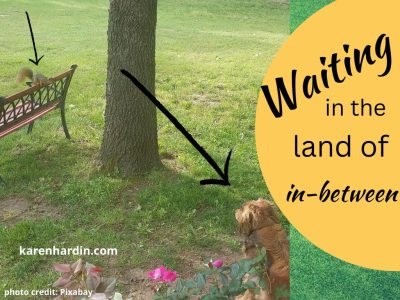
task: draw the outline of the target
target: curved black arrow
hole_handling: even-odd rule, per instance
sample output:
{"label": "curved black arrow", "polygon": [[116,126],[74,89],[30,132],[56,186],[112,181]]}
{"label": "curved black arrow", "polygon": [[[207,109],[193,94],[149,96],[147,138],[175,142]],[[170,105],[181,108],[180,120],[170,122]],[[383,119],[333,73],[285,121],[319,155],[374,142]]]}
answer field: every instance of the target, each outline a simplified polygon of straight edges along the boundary
{"label": "curved black arrow", "polygon": [[28,22],[30,30],[32,40],[35,56],[35,60],[29,59],[29,60],[37,66],[42,58],[45,56],[43,54],[38,60],[38,57],[35,43],[34,36],[30,20],[28,12],[26,12],[25,11]]}
{"label": "curved black arrow", "polygon": [[154,95],[149,91],[131,74],[127,70],[121,69],[122,74],[129,78],[136,87],[140,89],[143,94],[170,120],[175,126],[209,163],[222,179],[211,179],[201,180],[200,183],[202,185],[207,185],[211,184],[228,186],[230,185],[229,178],[229,166],[232,150],[230,150],[224,165],[224,171],[222,171],[218,165],[214,160],[198,143],[192,136],[176,118],[166,109]]}

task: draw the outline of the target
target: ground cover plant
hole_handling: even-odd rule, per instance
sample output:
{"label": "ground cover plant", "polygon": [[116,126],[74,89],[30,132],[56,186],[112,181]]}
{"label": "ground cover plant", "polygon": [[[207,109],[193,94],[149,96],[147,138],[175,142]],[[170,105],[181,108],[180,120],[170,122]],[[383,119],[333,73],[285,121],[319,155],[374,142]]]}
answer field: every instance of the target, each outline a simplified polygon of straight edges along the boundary
{"label": "ground cover plant", "polygon": [[162,266],[148,273],[148,277],[151,281],[153,290],[155,294],[153,299],[175,300],[180,299],[192,299],[195,297],[201,300],[234,299],[248,290],[252,290],[254,293],[259,294],[261,290],[268,291],[268,287],[265,280],[265,265],[267,264],[266,251],[264,248],[259,251],[259,255],[251,259],[242,259],[229,265],[224,265],[223,261],[219,259],[215,260],[211,259],[205,263],[203,269],[192,278],[187,280],[177,279],[177,273]]}
{"label": "ground cover plant", "polygon": [[33,52],[25,16],[27,10],[35,29],[35,37],[38,50],[44,56],[37,71],[52,76],[75,64],[79,65],[71,84],[66,107],[67,121],[72,137],[71,141],[64,139],[57,112],[53,113],[36,122],[32,135],[27,136],[25,129],[0,140],[0,173],[8,185],[0,189],[0,275],[0,290],[12,287],[27,289],[43,289],[58,278],[51,267],[55,262],[76,261],[78,256],[19,256],[19,247],[57,247],[118,248],[118,256],[92,256],[83,258],[107,270],[106,277],[118,277],[118,291],[140,297],[131,289],[140,285],[147,271],[162,264],[177,271],[184,278],[192,276],[205,257],[222,257],[227,264],[241,257],[235,232],[234,210],[247,200],[269,195],[258,166],[254,140],[254,119],[259,86],[269,63],[288,35],[288,6],[286,1],[236,0],[160,0],[158,6],[156,70],[156,95],[221,165],[228,151],[233,148],[230,170],[231,187],[199,186],[199,180],[213,176],[213,170],[162,115],[158,115],[159,141],[163,167],[145,176],[122,180],[117,174],[104,174],[96,162],[102,136],[106,69],[108,0],[61,1],[39,0],[29,4],[25,1],[0,1],[0,28],[8,28],[0,31],[0,95],[5,96],[24,88],[14,82],[20,67],[28,65]]}

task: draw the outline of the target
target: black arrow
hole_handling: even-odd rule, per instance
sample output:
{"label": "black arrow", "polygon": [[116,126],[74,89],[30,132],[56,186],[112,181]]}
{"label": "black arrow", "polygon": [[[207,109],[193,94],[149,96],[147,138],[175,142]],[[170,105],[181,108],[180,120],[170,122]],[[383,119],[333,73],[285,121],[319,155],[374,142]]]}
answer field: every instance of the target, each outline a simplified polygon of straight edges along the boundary
{"label": "black arrow", "polygon": [[26,14],[29,26],[32,40],[35,56],[35,60],[29,59],[29,60],[37,66],[42,58],[45,56],[43,54],[38,60],[38,57],[35,42],[34,36],[30,20],[28,12],[25,12]]}
{"label": "black arrow", "polygon": [[222,171],[218,165],[211,156],[207,153],[177,119],[167,110],[153,94],[149,91],[131,74],[127,70],[121,69],[122,74],[129,78],[136,87],[140,89],[143,94],[170,120],[175,126],[200,153],[207,161],[219,175],[222,179],[211,179],[201,180],[200,183],[202,185],[210,185],[208,184],[222,185],[226,186],[230,185],[229,178],[229,164],[232,152],[232,150],[230,150],[224,165],[224,171]]}

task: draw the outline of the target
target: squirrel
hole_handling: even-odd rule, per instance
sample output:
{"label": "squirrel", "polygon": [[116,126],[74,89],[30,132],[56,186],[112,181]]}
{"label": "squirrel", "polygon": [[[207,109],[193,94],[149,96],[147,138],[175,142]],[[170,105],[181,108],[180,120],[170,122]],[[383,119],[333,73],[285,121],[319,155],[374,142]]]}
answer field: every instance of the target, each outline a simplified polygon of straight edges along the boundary
{"label": "squirrel", "polygon": [[34,73],[30,68],[24,67],[23,69],[22,67],[18,73],[16,80],[17,83],[21,83],[22,82],[27,78],[31,80],[31,86],[37,85],[41,86],[45,84],[50,80],[42,74],[38,73]]}

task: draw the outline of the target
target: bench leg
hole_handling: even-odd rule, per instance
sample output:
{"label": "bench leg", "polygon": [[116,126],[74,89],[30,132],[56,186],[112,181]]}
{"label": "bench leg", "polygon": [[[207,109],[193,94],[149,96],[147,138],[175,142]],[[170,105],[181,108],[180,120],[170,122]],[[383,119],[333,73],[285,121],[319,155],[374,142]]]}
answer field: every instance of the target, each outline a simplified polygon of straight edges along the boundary
{"label": "bench leg", "polygon": [[32,131],[34,124],[34,122],[33,122],[29,124],[28,131],[27,133],[30,134]]}
{"label": "bench leg", "polygon": [[62,124],[65,135],[67,139],[70,139],[70,135],[67,127],[65,115],[65,107],[64,103],[60,106],[61,116]]}

